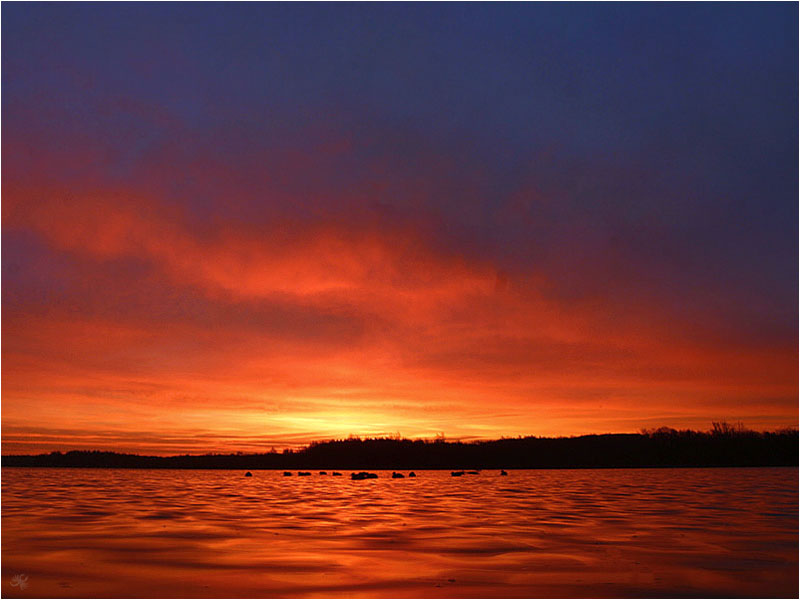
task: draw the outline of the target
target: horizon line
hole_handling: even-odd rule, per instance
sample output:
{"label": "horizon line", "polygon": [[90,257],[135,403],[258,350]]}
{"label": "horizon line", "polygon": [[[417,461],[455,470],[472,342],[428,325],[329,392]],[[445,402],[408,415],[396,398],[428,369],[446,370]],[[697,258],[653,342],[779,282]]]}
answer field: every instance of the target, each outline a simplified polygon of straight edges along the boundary
{"label": "horizon line", "polygon": [[261,451],[220,451],[210,450],[194,452],[182,452],[166,454],[140,454],[136,452],[91,448],[74,448],[31,454],[7,453],[0,451],[0,457],[44,456],[76,452],[91,453],[102,453],[142,457],[155,457],[162,458],[188,456],[252,456],[291,453],[298,453],[317,445],[346,442],[391,441],[400,442],[458,444],[473,445],[510,440],[539,439],[546,440],[559,440],[606,436],[637,436],[659,434],[733,435],[754,434],[760,435],[771,434],[799,434],[798,426],[781,427],[768,430],[756,430],[747,428],[740,422],[732,424],[725,421],[717,422],[712,421],[712,428],[707,430],[689,429],[679,429],[666,426],[655,428],[641,428],[636,432],[609,432],[551,436],[533,435],[502,436],[495,438],[473,438],[469,436],[448,438],[443,434],[430,437],[407,437],[400,435],[387,435],[375,436],[350,434],[346,437],[318,439],[276,450],[274,446],[269,450]]}

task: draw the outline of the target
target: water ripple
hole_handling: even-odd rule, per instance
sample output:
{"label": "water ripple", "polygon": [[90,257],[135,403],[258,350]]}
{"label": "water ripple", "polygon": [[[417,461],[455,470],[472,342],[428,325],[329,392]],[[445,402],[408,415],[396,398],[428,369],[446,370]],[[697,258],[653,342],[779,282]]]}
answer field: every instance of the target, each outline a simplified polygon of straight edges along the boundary
{"label": "water ripple", "polygon": [[[2,469],[2,590],[4,597],[303,597],[307,596],[432,597],[563,597],[798,596],[798,469],[706,469],[515,471],[502,478],[488,471],[469,478],[451,478],[448,472],[417,471],[418,478],[393,480],[383,471],[377,480],[354,482],[345,477],[283,478],[281,472],[256,471],[246,480],[239,471]],[[27,573],[29,586],[24,592],[10,586],[13,576]]]}

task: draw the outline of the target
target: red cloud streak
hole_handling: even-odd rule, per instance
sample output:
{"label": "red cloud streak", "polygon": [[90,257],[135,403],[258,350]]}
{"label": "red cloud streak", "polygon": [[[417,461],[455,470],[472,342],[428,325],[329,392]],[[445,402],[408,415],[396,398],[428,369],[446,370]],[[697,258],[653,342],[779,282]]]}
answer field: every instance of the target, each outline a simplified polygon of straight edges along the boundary
{"label": "red cloud streak", "polygon": [[[86,180],[66,185],[29,177],[4,182],[3,227],[6,236],[25,235],[35,240],[38,256],[25,258],[33,271],[58,263],[66,266],[40,276],[50,286],[46,295],[27,294],[15,280],[5,279],[2,343],[3,453],[94,448],[160,453],[267,449],[349,434],[427,436],[444,431],[449,437],[480,438],[530,434],[553,435],[632,430],[651,425],[706,427],[711,419],[741,420],[753,428],[792,426],[797,422],[797,348],[745,339],[725,340],[713,328],[676,320],[657,302],[626,303],[624,308],[601,296],[568,301],[553,293],[548,272],[531,267],[512,270],[441,243],[412,221],[373,219],[357,213],[350,220],[276,215],[259,222],[219,217],[204,225],[146,185],[118,186]],[[352,206],[352,197],[333,201]]]}

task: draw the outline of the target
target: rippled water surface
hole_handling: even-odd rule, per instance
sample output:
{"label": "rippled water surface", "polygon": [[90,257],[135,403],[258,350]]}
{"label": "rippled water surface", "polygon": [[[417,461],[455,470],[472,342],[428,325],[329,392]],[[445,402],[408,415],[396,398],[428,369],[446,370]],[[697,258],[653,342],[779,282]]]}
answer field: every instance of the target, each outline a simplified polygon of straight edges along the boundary
{"label": "rippled water surface", "polygon": [[241,471],[119,470],[3,468],[2,473],[2,592],[4,597],[310,597],[496,597],[713,596],[798,597],[798,472],[796,468],[511,471],[506,478],[491,470],[454,479],[449,472],[419,471],[416,479],[392,479],[383,471],[377,480],[354,481],[332,476],[283,477],[282,472],[256,471],[246,479]]}

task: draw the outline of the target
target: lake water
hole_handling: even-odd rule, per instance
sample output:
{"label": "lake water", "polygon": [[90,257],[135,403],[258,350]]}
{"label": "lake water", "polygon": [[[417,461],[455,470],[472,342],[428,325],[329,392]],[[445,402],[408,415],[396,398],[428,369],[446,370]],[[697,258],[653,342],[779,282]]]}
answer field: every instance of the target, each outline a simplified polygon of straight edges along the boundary
{"label": "lake water", "polygon": [[392,479],[383,471],[377,480],[352,481],[346,476],[283,477],[282,472],[256,471],[246,479],[242,471],[43,469],[3,468],[2,473],[2,597],[739,597],[798,597],[798,470],[794,468],[724,469],[638,469],[510,471],[506,478],[491,470],[454,479],[449,472],[419,471],[416,479]]}

